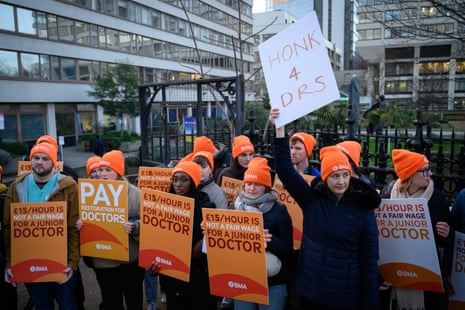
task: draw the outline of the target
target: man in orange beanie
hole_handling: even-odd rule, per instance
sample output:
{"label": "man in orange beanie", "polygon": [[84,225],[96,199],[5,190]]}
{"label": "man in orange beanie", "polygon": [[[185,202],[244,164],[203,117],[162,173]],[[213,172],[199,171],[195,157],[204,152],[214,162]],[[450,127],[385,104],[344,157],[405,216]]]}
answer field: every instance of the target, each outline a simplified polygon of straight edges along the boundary
{"label": "man in orange beanie", "polygon": [[[11,267],[11,245],[14,241],[11,232],[10,212],[12,203],[24,203],[28,209],[29,203],[62,201],[66,201],[67,249],[55,249],[55,251],[62,251],[67,257],[68,266],[62,272],[67,276],[64,282],[46,282],[26,283],[25,285],[36,308],[40,307],[53,309],[56,301],[61,309],[74,309],[76,305],[76,298],[75,291],[77,270],[80,259],[79,248],[79,233],[75,225],[78,218],[77,184],[72,177],[56,172],[54,168],[57,161],[57,149],[54,143],[45,143],[41,142],[32,147],[30,154],[32,172],[28,174],[19,176],[10,186],[5,199],[4,219],[6,260],[5,279],[12,284],[16,285]],[[39,238],[46,238],[44,235]]]}
{"label": "man in orange beanie", "polygon": [[291,136],[290,141],[290,145],[291,159],[297,171],[304,174],[315,176],[319,176],[320,172],[312,166],[309,160],[313,152],[313,150],[316,145],[316,139],[311,135],[304,132],[297,132]]}

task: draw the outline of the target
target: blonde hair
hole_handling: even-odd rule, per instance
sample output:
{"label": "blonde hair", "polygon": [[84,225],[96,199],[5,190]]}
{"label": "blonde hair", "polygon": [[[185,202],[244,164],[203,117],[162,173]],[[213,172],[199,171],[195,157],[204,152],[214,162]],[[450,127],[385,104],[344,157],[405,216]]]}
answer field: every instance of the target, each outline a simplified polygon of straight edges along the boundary
{"label": "blonde hair", "polygon": [[400,179],[399,187],[398,185],[399,192],[404,193],[402,192],[406,192],[411,184],[411,182],[410,177],[409,179],[402,181]]}

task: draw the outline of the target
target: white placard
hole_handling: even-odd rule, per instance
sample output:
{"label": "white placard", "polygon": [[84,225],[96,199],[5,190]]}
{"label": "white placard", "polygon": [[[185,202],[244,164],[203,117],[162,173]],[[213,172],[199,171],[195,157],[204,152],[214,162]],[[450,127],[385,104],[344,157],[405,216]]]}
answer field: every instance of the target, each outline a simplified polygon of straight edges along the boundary
{"label": "white placard", "polygon": [[260,45],[259,50],[262,66],[272,107],[280,109],[280,116],[276,121],[276,127],[281,127],[315,110],[336,100],[340,97],[334,74],[330,63],[326,46],[315,12],[311,12],[296,23],[288,27]]}

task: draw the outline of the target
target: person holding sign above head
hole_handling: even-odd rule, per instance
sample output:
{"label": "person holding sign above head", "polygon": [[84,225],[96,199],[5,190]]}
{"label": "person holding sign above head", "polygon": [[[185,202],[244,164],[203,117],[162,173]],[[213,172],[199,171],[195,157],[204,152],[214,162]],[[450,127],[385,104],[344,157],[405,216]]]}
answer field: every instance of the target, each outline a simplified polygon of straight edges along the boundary
{"label": "person holding sign above head", "polygon": [[67,248],[68,266],[63,272],[67,276],[63,282],[42,282],[24,283],[34,304],[35,309],[54,309],[54,300],[58,304],[60,309],[76,309],[75,291],[76,279],[75,271],[77,270],[80,258],[79,249],[79,233],[75,226],[78,215],[78,201],[77,186],[72,177],[55,172],[55,167],[57,160],[57,148],[51,143],[38,143],[30,150],[30,157],[32,172],[18,177],[11,185],[5,198],[4,222],[5,226],[6,263],[5,280],[10,283],[14,275],[11,269],[11,244],[12,240],[10,216],[11,204],[16,203],[51,202],[66,201]]}
{"label": "person holding sign above head", "polygon": [[[202,208],[215,208],[214,204],[209,200],[208,195],[198,190],[201,178],[201,169],[198,164],[187,160],[182,160],[172,169],[171,178],[172,183],[170,192],[175,194],[193,198],[195,201],[193,217],[193,226],[190,271],[190,277],[188,282],[160,274],[160,284],[166,295],[166,304],[168,310],[198,309],[213,310],[217,310],[216,297],[210,294],[210,290],[206,255],[202,251],[203,234],[201,229],[202,213]],[[149,269],[153,275],[159,274],[160,266],[158,263],[153,263]]]}
{"label": "person holding sign above head", "polygon": [[[392,152],[392,160],[395,172],[398,177],[398,179],[391,182],[382,189],[381,194],[382,198],[425,198],[428,202],[428,208],[433,228],[435,242],[444,285],[446,292],[442,293],[431,292],[402,288],[389,288],[389,283],[383,283],[381,301],[382,299],[382,309],[427,309],[436,310],[447,309],[447,297],[448,293],[450,269],[453,240],[453,233],[450,232],[450,213],[447,201],[445,196],[442,192],[435,188],[433,180],[431,179],[432,173],[428,160],[425,155],[401,149],[394,149]],[[390,307],[397,304],[397,308]]]}
{"label": "person holding sign above head", "polygon": [[265,158],[255,157],[250,161],[247,169],[244,174],[243,181],[243,189],[234,202],[232,208],[237,210],[248,211],[262,212],[265,232],[266,250],[266,259],[268,278],[268,285],[269,305],[256,304],[246,301],[234,299],[234,310],[241,310],[268,309],[284,309],[287,293],[287,285],[288,275],[286,263],[292,252],[293,245],[292,232],[292,223],[286,207],[277,201],[277,194],[271,190],[271,176],[270,169]]}
{"label": "person holding sign above head", "polygon": [[[138,266],[139,245],[140,211],[140,189],[128,182],[128,221],[122,224],[126,232],[129,236],[129,261],[121,261],[110,259],[92,257],[92,262],[101,291],[104,309],[124,309],[124,302],[126,305],[126,309],[142,309],[143,303],[143,283],[145,270]],[[127,181],[124,176],[125,168],[125,159],[123,153],[118,150],[112,150],[103,155],[98,165],[98,170],[96,178],[102,180],[118,180]],[[85,224],[80,220],[77,224],[80,230]],[[93,166],[87,165],[90,169]]]}
{"label": "person holding sign above head", "polygon": [[255,154],[254,146],[253,145],[248,137],[244,135],[240,135],[233,138],[232,153],[232,160],[230,166],[223,170],[218,177],[217,183],[221,186],[223,176],[229,177],[234,179],[243,180],[243,175],[248,166],[249,163]]}
{"label": "person holding sign above head", "polygon": [[[377,192],[365,183],[351,177],[352,171],[347,158],[337,146],[324,147],[320,150],[321,166],[321,176],[313,179],[311,187],[293,167],[290,154],[288,137],[285,137],[285,127],[276,128],[276,137],[273,141],[276,171],[285,188],[303,210],[303,229],[302,242],[295,281],[295,289],[300,296],[300,309],[378,309],[378,289],[379,285],[377,264],[378,254],[378,235],[374,209],[378,207],[381,200]],[[270,112],[269,120],[273,123],[279,116],[279,109],[273,108]]]}
{"label": "person holding sign above head", "polygon": [[315,168],[311,164],[309,161],[317,142],[315,138],[311,135],[304,132],[296,132],[291,136],[290,141],[290,149],[291,159],[294,166],[297,171],[304,174],[315,176],[320,176],[320,172]]}

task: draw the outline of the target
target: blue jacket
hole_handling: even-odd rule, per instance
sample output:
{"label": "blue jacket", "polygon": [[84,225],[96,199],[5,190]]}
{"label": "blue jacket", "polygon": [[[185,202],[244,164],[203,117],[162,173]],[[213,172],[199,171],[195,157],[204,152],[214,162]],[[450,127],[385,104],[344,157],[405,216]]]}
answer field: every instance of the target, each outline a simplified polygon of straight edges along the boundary
{"label": "blue jacket", "polygon": [[290,158],[288,138],[277,138],[274,143],[275,167],[278,174],[286,189],[302,209],[304,221],[301,251],[298,263],[295,284],[296,291],[307,299],[314,303],[321,305],[346,309],[377,309],[379,301],[378,289],[379,285],[377,264],[378,254],[378,244],[377,225],[373,210],[378,207],[380,200],[378,193],[368,185],[354,178],[351,179],[349,188],[338,202],[320,178],[316,177],[310,187],[293,167]]}

